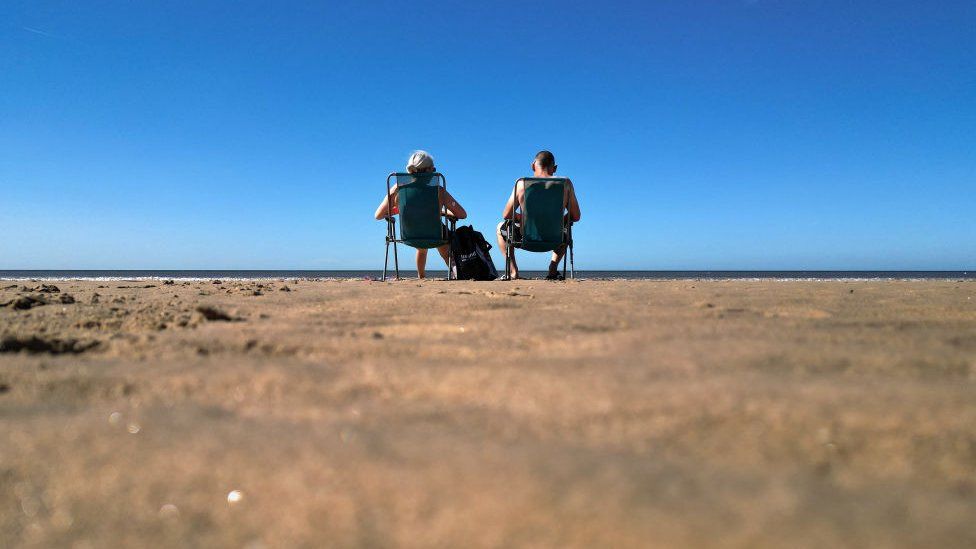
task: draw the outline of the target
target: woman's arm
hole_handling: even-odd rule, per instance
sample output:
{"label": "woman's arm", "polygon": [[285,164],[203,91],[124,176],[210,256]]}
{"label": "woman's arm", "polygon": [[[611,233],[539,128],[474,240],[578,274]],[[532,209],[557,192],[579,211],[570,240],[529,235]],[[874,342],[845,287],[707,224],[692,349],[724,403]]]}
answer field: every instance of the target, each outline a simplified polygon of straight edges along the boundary
{"label": "woman's arm", "polygon": [[457,219],[465,219],[467,216],[466,211],[446,189],[442,189],[442,204],[446,207],[448,215]]}
{"label": "woman's arm", "polygon": [[392,196],[393,202],[393,209],[395,212],[397,205],[397,198],[395,186],[390,192],[390,196],[385,196],[381,202],[375,213],[375,219],[380,220],[390,216],[390,209],[388,201]]}

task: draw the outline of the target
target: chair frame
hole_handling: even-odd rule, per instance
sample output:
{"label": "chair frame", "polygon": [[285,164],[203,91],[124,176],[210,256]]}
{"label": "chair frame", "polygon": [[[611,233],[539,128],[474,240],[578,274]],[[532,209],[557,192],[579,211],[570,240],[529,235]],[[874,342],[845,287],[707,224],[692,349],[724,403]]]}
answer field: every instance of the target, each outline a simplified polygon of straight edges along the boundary
{"label": "chair frame", "polygon": [[[542,178],[527,178],[523,177],[516,180],[513,189],[513,196],[515,200],[509,220],[510,224],[506,240],[506,260],[505,275],[508,276],[511,271],[511,264],[514,257],[514,251],[517,245],[522,245],[524,238],[523,233],[523,240],[515,240],[514,235],[515,213],[516,209],[521,207],[517,199],[517,190],[518,184],[526,179],[544,179]],[[563,265],[562,274],[564,279],[566,278],[567,268],[567,257],[569,262],[570,274],[570,278],[575,280],[575,268],[574,266],[572,228],[573,223],[568,214],[564,212],[563,217],[563,225],[564,243],[568,248],[563,256]],[[565,186],[567,178],[550,178],[554,180],[563,180]]]}
{"label": "chair frame", "polygon": [[[388,214],[384,219],[387,223],[387,231],[385,239],[386,247],[382,281],[386,281],[387,277],[390,245],[393,244],[393,250],[396,280],[400,280],[397,247],[397,243],[408,245],[402,237],[402,231],[399,239],[396,235],[396,217],[388,212],[392,209],[392,188],[390,184],[392,178],[399,176],[412,176],[417,174],[398,172],[391,172],[386,179]],[[456,229],[456,218],[447,214],[446,205],[440,204],[440,216],[447,218],[449,225],[449,231],[446,239],[449,247],[447,280],[452,280],[453,264],[453,244],[451,235]],[[446,178],[440,172],[433,172],[432,177],[440,179],[439,187],[446,192]]]}

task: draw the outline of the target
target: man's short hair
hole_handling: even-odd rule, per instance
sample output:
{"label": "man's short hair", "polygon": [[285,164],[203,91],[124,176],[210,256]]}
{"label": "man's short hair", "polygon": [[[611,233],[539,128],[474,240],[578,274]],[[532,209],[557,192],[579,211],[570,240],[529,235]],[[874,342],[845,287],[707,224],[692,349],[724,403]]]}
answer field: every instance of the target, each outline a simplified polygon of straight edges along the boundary
{"label": "man's short hair", "polygon": [[535,161],[539,167],[545,170],[551,170],[556,166],[554,154],[549,151],[544,150],[537,153],[535,157]]}

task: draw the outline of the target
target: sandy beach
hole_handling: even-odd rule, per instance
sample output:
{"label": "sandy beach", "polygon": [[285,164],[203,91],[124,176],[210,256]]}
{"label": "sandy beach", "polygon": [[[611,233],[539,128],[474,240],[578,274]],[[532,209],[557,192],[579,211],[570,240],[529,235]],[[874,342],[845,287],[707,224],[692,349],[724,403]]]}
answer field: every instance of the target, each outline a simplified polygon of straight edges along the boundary
{"label": "sandy beach", "polygon": [[217,546],[240,547],[343,546],[887,547],[976,546],[976,281],[519,281],[511,283],[270,280],[252,281],[20,281],[0,282],[0,547]]}

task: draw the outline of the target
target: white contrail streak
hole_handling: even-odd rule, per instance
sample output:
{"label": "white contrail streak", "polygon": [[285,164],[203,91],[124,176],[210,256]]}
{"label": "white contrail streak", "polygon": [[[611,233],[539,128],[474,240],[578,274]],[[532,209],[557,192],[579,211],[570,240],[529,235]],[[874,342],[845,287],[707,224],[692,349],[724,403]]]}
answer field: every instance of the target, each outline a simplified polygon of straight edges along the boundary
{"label": "white contrail streak", "polygon": [[22,29],[27,31],[33,33],[44,36],[53,38],[57,38],[57,36],[53,34],[37,29],[25,26],[22,26]]}

